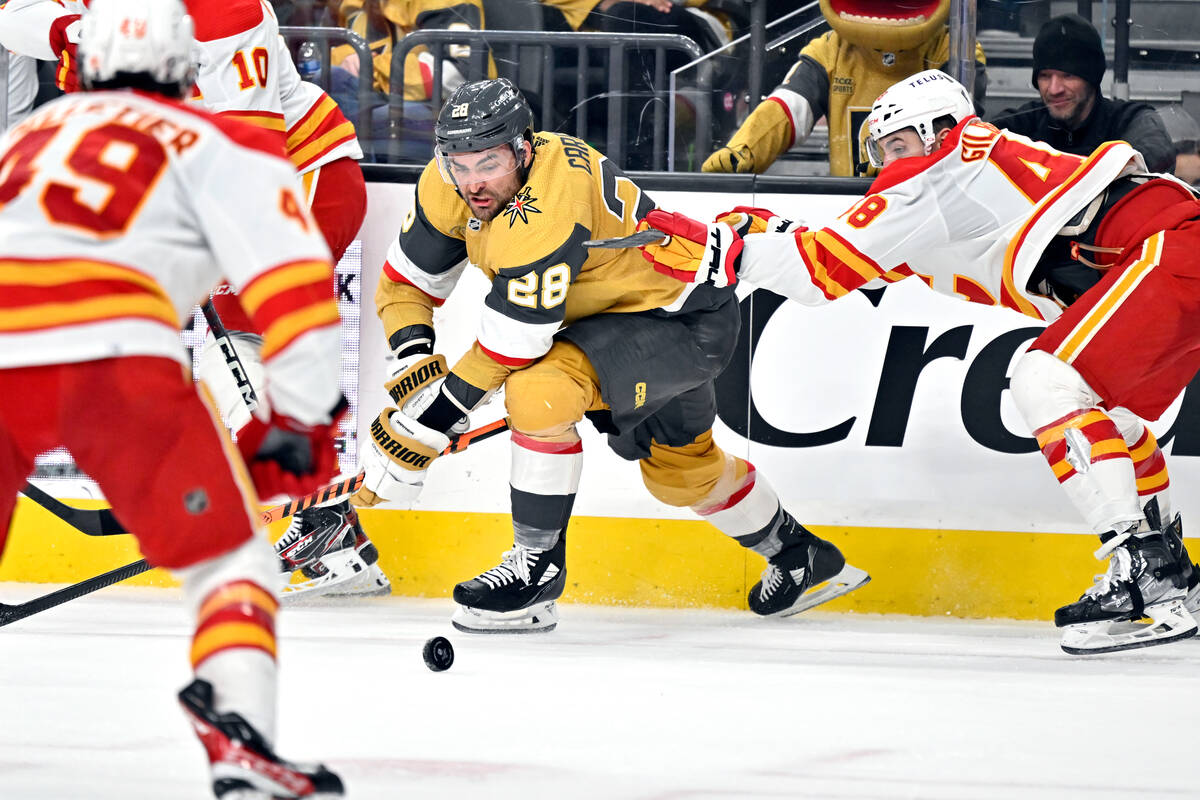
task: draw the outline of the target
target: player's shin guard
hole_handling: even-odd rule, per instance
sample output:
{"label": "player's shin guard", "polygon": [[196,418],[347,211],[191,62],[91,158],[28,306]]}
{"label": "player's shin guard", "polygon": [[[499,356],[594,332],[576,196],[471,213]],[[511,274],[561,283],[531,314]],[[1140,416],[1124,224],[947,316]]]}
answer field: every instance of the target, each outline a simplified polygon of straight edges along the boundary
{"label": "player's shin guard", "polygon": [[513,547],[503,554],[501,563],[476,577],[455,586],[452,597],[460,606],[451,623],[461,631],[483,633],[518,633],[553,630],[557,622],[555,602],[565,587],[565,534],[579,482],[583,458],[582,443],[578,440],[563,442],[545,441],[514,432],[512,436],[512,466],[510,475],[514,537]]}
{"label": "player's shin guard", "polygon": [[796,521],[781,505],[776,494],[766,481],[757,475],[752,465],[746,464],[748,470],[738,486],[720,502],[709,501],[692,507],[704,518],[724,533],[768,559],[768,565],[760,580],[748,593],[748,606],[757,614],[765,616],[791,616],[845,594],[866,584],[871,579],[866,572],[847,564],[839,550],[831,543],[815,536]]}
{"label": "player's shin guard", "polygon": [[183,583],[185,597],[195,616],[196,627],[191,650],[191,660],[196,676],[212,685],[214,693],[214,706],[217,712],[235,711],[245,718],[269,741],[275,737],[276,677],[274,619],[279,604],[271,588],[275,585],[275,559],[269,544],[258,535],[230,552],[177,571]]}

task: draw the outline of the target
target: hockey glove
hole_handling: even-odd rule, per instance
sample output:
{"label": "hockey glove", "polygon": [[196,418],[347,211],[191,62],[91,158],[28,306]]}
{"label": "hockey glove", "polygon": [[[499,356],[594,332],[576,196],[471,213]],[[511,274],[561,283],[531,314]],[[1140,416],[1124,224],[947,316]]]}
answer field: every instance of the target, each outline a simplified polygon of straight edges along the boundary
{"label": "hockey glove", "polygon": [[685,283],[707,283],[721,289],[736,283],[740,256],[744,244],[740,235],[728,224],[720,222],[706,224],[681,214],[656,209],[651,211],[639,225],[639,229],[650,227],[670,235],[666,243],[642,245],[643,257],[653,265],[655,270]]}
{"label": "hockey glove", "polygon": [[749,173],[754,172],[754,157],[749,145],[743,144],[736,147],[724,146],[712,153],[702,164],[702,172],[709,173]]}
{"label": "hockey glove", "polygon": [[717,215],[715,222],[722,222],[731,226],[738,235],[743,237],[752,233],[793,233],[807,230],[806,226],[802,223],[781,217],[769,210],[755,207],[737,206],[731,210]]}
{"label": "hockey glove", "polygon": [[469,420],[462,410],[440,391],[448,372],[445,356],[419,354],[390,360],[392,377],[385,385],[385,389],[398,408],[411,418],[420,420],[422,424],[440,431],[459,433],[468,430]]}
{"label": "hockey glove", "polygon": [[334,442],[337,426],[348,407],[344,396],[331,414],[331,421],[323,424],[307,425],[273,412],[265,421],[254,415],[238,435],[238,447],[261,498],[282,494],[300,496],[317,490],[337,474],[337,454]]}
{"label": "hockey glove", "polygon": [[386,408],[370,426],[371,440],[363,452],[361,462],[364,478],[362,486],[349,500],[358,507],[373,506],[382,501],[393,501],[407,506],[416,500],[422,489],[427,469],[432,462],[450,443],[449,437],[418,422],[396,408]]}
{"label": "hockey glove", "polygon": [[58,58],[58,65],[55,75],[55,85],[64,92],[75,92],[80,90],[77,63],[77,48],[81,26],[79,13],[59,17],[52,23],[49,34],[49,45]]}

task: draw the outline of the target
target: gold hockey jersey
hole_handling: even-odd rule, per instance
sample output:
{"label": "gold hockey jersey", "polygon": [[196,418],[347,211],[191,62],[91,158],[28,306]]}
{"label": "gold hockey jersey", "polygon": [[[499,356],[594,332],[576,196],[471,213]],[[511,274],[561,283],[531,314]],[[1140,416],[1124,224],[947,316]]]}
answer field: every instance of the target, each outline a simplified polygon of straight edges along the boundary
{"label": "gold hockey jersey", "polygon": [[502,212],[489,222],[478,221],[454,188],[444,182],[434,161],[426,167],[418,183],[414,204],[388,254],[376,295],[377,310],[389,337],[409,325],[432,325],[432,308],[446,300],[468,262],[482,270],[492,284],[481,311],[476,342],[454,367],[446,386],[464,406],[472,407],[485,392],[499,386],[511,371],[528,365],[548,352],[556,331],[576,320],[599,313],[623,313],[662,309],[667,312],[682,311],[690,294],[680,282],[655,272],[637,249],[590,249],[582,246],[585,240],[628,235],[655,204],[607,158],[581,140],[565,134],[541,132],[534,136],[535,155],[525,184]]}

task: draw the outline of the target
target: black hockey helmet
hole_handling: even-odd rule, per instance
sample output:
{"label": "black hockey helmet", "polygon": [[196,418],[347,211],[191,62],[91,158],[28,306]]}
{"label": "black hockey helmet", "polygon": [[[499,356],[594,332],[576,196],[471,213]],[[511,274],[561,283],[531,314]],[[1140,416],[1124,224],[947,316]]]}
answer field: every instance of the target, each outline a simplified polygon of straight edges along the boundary
{"label": "black hockey helmet", "polygon": [[443,177],[452,185],[458,185],[448,168],[447,157],[453,154],[477,152],[506,144],[510,146],[518,162],[522,162],[523,141],[532,141],[533,117],[530,107],[516,86],[505,77],[462,84],[453,92],[439,113],[435,127],[436,155]]}

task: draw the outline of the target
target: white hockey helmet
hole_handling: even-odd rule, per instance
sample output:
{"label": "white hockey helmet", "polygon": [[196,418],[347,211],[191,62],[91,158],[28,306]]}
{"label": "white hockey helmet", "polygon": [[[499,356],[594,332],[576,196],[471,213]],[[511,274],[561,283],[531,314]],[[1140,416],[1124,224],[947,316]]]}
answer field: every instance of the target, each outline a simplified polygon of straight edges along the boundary
{"label": "white hockey helmet", "polygon": [[910,127],[914,128],[923,141],[926,155],[931,152],[936,139],[933,121],[947,115],[953,118],[956,124],[974,114],[974,106],[969,94],[962,84],[940,70],[932,69],[918,73],[892,85],[879,96],[873,105],[868,121],[867,152],[873,167],[883,167],[883,155],[878,143],[885,136]]}
{"label": "white hockey helmet", "polygon": [[181,0],[93,0],[83,16],[78,51],[81,84],[86,88],[129,86],[148,88],[154,84],[172,88],[178,86],[181,96],[195,81],[195,68],[191,57],[194,25]]}

